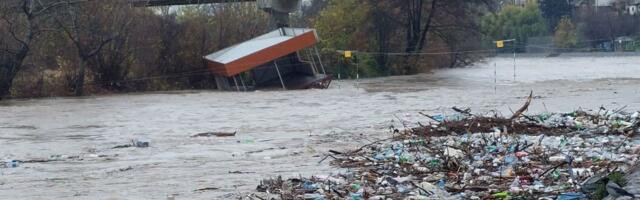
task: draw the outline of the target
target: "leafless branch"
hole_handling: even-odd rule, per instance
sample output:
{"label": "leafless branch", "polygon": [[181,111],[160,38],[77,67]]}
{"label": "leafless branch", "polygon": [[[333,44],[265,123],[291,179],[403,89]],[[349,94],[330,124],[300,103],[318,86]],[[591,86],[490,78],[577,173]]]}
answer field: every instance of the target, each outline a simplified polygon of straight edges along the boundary
{"label": "leafless branch", "polygon": [[118,35],[113,35],[106,39],[101,41],[101,43],[94,49],[87,54],[86,55],[87,57],[91,57],[95,55],[101,51],[104,46],[112,41],[118,37],[120,36]]}
{"label": "leafless branch", "polygon": [[525,104],[519,109],[515,112],[511,118],[511,120],[513,120],[517,118],[525,112],[528,108],[531,103],[533,96],[533,91],[531,91],[530,95],[529,95]]}
{"label": "leafless branch", "polygon": [[9,25],[8,32],[9,32],[13,39],[17,41],[23,45],[23,47],[27,47],[28,49],[28,43],[22,39],[18,37],[16,33],[15,34],[14,26],[15,28],[14,23],[11,22],[11,20],[6,18],[6,16],[2,16],[1,18]]}
{"label": "leafless branch", "polygon": [[43,7],[36,12],[32,14],[35,17],[39,16],[44,13],[52,9],[56,8],[60,6],[71,4],[75,4],[80,3],[87,2],[86,0],[68,1],[60,1],[47,5],[43,4],[41,0],[37,0],[39,5],[39,6]]}

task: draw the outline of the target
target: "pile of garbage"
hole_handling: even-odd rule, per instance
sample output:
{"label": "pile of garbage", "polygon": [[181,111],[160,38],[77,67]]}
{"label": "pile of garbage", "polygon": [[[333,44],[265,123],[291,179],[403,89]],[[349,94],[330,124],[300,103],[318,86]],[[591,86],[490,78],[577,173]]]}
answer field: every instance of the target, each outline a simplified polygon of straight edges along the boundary
{"label": "pile of garbage", "polygon": [[258,187],[258,191],[276,195],[281,199],[368,199],[372,200],[393,199],[593,199],[607,194],[601,179],[614,172],[629,173],[638,160],[640,141],[633,137],[640,132],[640,119],[638,112],[629,113],[621,110],[607,110],[603,108],[595,112],[576,111],[569,113],[546,113],[528,116],[523,114],[528,104],[509,118],[492,115],[476,115],[467,110],[455,108],[457,115],[448,116],[423,114],[429,122],[418,127],[403,131],[395,129],[391,138],[371,143],[351,152],[332,151],[327,157],[332,158],[331,164],[346,170],[336,174],[284,180],[280,178],[264,180]]}
{"label": "pile of garbage", "polygon": [[638,112],[628,113],[621,110],[610,111],[602,107],[595,113],[591,113],[580,110],[568,113],[544,113],[534,116],[530,116],[522,114],[509,118],[500,117],[495,114],[492,116],[477,116],[470,113],[469,109],[464,110],[454,107],[453,110],[460,112],[451,116],[421,114],[438,123],[426,126],[422,125],[412,131],[428,136],[438,136],[449,135],[452,133],[487,133],[499,129],[508,133],[532,135],[542,134],[551,136],[564,135],[586,134],[595,135],[631,135],[636,132],[640,125],[640,120],[638,120]]}

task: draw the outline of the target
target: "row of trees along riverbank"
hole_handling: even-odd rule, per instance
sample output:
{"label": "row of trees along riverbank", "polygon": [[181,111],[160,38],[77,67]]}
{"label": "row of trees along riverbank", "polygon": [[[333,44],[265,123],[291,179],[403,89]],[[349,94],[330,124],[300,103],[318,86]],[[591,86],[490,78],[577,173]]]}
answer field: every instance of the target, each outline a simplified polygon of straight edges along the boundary
{"label": "row of trees along riverbank", "polygon": [[[95,1],[77,0],[2,0],[0,4],[0,98],[13,98],[80,95],[122,92],[190,89],[211,89],[215,87],[212,75],[205,67],[202,56],[264,33],[270,29],[268,16],[252,3],[237,3],[157,8],[135,8],[126,0]],[[323,58],[332,73],[341,73],[345,77],[355,77],[354,61],[359,63],[361,76],[369,77],[376,76],[414,74],[437,68],[459,67],[472,64],[495,49],[486,45],[496,39],[517,38],[523,41],[532,36],[555,34],[570,46],[574,43],[572,37],[577,30],[589,30],[576,23],[577,15],[565,15],[563,10],[548,12],[543,9],[544,4],[521,7],[502,5],[492,0],[313,0],[304,4],[300,12],[292,14],[292,27],[315,27],[322,39],[320,47]],[[356,58],[346,60],[338,54],[338,50],[357,50]],[[601,37],[595,31],[591,37]]]}

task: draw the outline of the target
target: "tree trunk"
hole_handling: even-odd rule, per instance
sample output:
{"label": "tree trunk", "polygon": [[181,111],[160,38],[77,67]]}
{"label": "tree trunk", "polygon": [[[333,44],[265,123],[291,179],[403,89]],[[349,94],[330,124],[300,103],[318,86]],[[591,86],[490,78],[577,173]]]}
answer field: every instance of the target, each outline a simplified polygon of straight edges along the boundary
{"label": "tree trunk", "polygon": [[7,63],[0,67],[0,100],[9,95],[13,80],[16,74],[15,73],[13,69],[13,67],[11,63]]}
{"label": "tree trunk", "polygon": [[4,60],[4,63],[0,63],[0,100],[9,95],[11,87],[12,87],[13,81],[19,70],[23,62],[26,57],[29,50],[27,46],[22,46],[15,55],[15,56],[7,58],[7,60]]}
{"label": "tree trunk", "polygon": [[418,45],[417,46],[416,51],[423,50],[426,44],[428,34],[430,30],[434,15],[434,14],[436,10],[437,0],[432,0],[431,5],[430,11],[428,16],[427,19],[425,27],[420,35],[420,40]]}
{"label": "tree trunk", "polygon": [[75,96],[83,96],[84,83],[85,79],[85,66],[86,60],[85,58],[81,58],[79,64],[79,71],[76,78],[75,82],[75,86],[74,91]]}
{"label": "tree trunk", "polygon": [[380,54],[375,55],[375,60],[377,64],[380,71],[385,72],[385,75],[390,75],[390,71],[387,65],[388,55],[385,53],[388,53],[390,44],[390,36],[392,31],[391,28],[390,21],[381,8],[376,7],[374,11],[374,17],[373,21],[374,23],[374,28],[376,35],[377,45],[377,49]]}

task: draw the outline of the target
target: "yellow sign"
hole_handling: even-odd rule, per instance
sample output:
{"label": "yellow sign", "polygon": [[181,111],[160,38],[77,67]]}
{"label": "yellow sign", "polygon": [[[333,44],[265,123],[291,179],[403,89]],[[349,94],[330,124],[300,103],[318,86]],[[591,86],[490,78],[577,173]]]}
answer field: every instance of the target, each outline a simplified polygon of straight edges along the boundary
{"label": "yellow sign", "polygon": [[344,57],[347,58],[351,58],[352,56],[352,52],[350,51],[345,51],[344,53]]}
{"label": "yellow sign", "polygon": [[504,48],[504,41],[502,40],[498,40],[500,41],[496,41],[496,44],[497,48]]}

